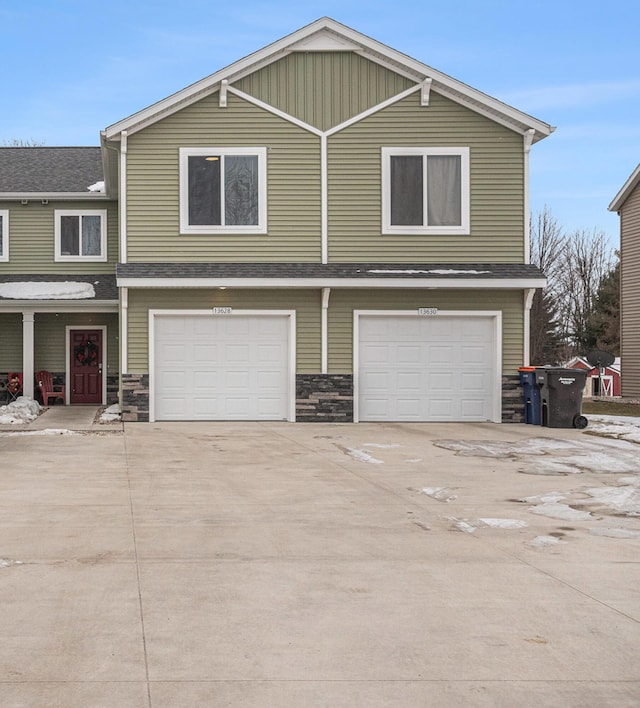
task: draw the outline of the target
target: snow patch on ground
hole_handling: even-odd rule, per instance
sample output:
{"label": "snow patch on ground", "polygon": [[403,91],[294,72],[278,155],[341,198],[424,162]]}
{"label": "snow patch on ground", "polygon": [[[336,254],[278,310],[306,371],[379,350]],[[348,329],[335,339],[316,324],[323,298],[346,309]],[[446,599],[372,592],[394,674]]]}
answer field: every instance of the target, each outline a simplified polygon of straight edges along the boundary
{"label": "snow patch on ground", "polygon": [[36,401],[24,396],[20,396],[14,401],[6,405],[0,406],[0,424],[23,424],[31,422],[37,418],[42,408]]}
{"label": "snow patch on ground", "polygon": [[400,447],[400,445],[398,444],[389,444],[369,443],[365,443],[364,442],[363,447],[369,448],[386,449],[391,449]]}
{"label": "snow patch on ground", "polygon": [[467,533],[473,533],[479,528],[496,528],[510,530],[523,528],[528,526],[527,522],[521,520],[515,519],[487,518],[481,518],[472,522],[467,519],[461,519],[454,517],[447,517],[452,523],[452,527],[457,530]]}
{"label": "snow patch on ground", "polygon": [[580,511],[573,508],[566,504],[555,502],[548,502],[530,508],[530,511],[535,514],[561,520],[574,521],[585,520],[593,518],[591,512]]}
{"label": "snow patch on ground", "polygon": [[591,440],[586,435],[574,440],[558,440],[551,438],[532,438],[527,440],[514,442],[469,440],[436,440],[433,445],[456,452],[460,456],[512,459],[521,463],[520,472],[537,475],[562,476],[582,473],[586,471],[608,474],[633,473],[640,472],[640,460],[636,449],[618,448],[617,443]]}
{"label": "snow patch on ground", "polygon": [[594,433],[598,435],[640,444],[640,418],[627,417],[621,416],[596,415],[594,416],[589,416],[589,433]]}
{"label": "snow patch on ground", "polygon": [[493,528],[510,529],[516,529],[523,528],[528,526],[527,522],[522,520],[512,519],[490,518],[482,518],[478,519],[479,525],[482,525]]}
{"label": "snow patch on ground", "polygon": [[451,490],[447,488],[441,487],[426,487],[421,489],[421,493],[429,496],[439,501],[444,502],[451,502],[457,499],[457,495],[453,494]]}
{"label": "snow patch on ground", "polygon": [[354,448],[346,448],[347,454],[359,461],[372,464],[383,464],[383,461],[375,458],[365,451],[360,449]]}
{"label": "snow patch on ground", "polygon": [[42,430],[16,431],[14,432],[0,432],[0,437],[30,436],[50,436],[65,435],[69,436],[74,435],[78,435],[81,433],[65,429],[44,429]]}
{"label": "snow patch on ground", "polygon": [[615,527],[611,528],[592,528],[588,530],[591,535],[624,539],[631,539],[640,538],[640,531],[635,531],[630,529]]}
{"label": "snow patch on ground", "polygon": [[543,548],[552,546],[560,544],[564,544],[568,543],[554,536],[544,535],[540,535],[529,541],[527,545],[535,547]]}
{"label": "snow patch on ground", "polygon": [[121,413],[120,409],[119,404],[113,404],[105,409],[100,416],[99,421],[101,423],[106,423],[121,420]]}
{"label": "snow patch on ground", "polygon": [[4,559],[0,558],[0,569],[3,569],[17,565],[21,565],[24,563],[21,561],[16,561]]}

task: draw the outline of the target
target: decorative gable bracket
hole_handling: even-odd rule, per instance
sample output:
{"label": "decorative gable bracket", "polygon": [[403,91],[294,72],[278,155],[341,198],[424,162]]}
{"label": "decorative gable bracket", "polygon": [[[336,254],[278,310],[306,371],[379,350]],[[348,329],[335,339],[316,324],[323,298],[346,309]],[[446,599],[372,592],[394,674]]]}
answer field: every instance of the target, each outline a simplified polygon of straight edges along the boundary
{"label": "decorative gable bracket", "polygon": [[432,85],[432,78],[426,78],[422,81],[421,88],[421,106],[427,106],[429,105],[431,85]]}
{"label": "decorative gable bracket", "polygon": [[219,99],[219,108],[227,108],[227,101],[228,79],[222,79],[220,84]]}

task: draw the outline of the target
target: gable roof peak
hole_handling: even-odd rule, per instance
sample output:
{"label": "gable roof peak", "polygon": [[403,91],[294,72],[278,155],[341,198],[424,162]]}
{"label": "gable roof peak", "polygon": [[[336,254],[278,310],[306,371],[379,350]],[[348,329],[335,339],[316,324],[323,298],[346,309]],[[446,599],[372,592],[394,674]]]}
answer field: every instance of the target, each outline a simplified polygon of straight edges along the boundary
{"label": "gable roof peak", "polygon": [[106,128],[103,136],[108,140],[119,140],[122,132],[133,133],[188,105],[219,90],[223,80],[232,83],[295,52],[324,51],[353,51],[372,61],[404,75],[419,83],[429,78],[433,90],[524,135],[532,131],[532,143],[551,135],[553,127],[475,89],[433,68],[330,18],[325,16],[264,47],[166,98]]}

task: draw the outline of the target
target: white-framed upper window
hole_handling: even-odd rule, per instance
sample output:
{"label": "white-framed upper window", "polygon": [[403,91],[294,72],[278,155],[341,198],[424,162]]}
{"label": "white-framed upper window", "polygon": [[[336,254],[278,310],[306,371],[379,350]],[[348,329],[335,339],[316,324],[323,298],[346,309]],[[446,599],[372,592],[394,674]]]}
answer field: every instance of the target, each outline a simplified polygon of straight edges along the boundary
{"label": "white-framed upper window", "polygon": [[9,210],[0,210],[0,262],[9,262]]}
{"label": "white-framed upper window", "polygon": [[107,210],[55,210],[55,261],[107,261]]}
{"label": "white-framed upper window", "polygon": [[382,153],[382,234],[400,233],[405,234],[468,234],[470,227],[470,210],[469,147],[384,147]]}
{"label": "white-framed upper window", "polygon": [[194,148],[180,148],[180,233],[267,233],[267,210],[266,147],[198,147]]}

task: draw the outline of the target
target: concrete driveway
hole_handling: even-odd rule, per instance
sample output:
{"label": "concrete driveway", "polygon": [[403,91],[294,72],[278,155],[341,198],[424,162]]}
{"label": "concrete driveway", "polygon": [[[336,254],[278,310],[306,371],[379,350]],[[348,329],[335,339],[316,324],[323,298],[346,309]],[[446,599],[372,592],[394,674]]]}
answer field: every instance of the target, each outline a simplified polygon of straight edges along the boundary
{"label": "concrete driveway", "polygon": [[139,424],[89,427],[77,434],[47,434],[43,416],[35,429],[0,436],[0,603],[3,627],[0,648],[1,706],[144,708],[306,706],[359,707],[466,706],[636,706],[640,704],[640,572],[640,521],[633,507],[640,470],[637,444],[590,437],[579,431],[542,429],[524,425],[382,424]]}

